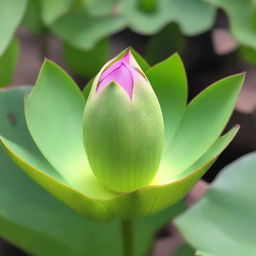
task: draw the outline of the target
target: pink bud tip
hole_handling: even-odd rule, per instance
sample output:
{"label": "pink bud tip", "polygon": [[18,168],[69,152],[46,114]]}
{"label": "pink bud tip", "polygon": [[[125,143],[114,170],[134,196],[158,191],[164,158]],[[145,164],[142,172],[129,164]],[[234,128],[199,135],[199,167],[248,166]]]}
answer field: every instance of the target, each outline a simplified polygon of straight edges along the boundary
{"label": "pink bud tip", "polygon": [[132,66],[131,67],[130,62],[131,54],[130,51],[125,55],[121,58],[121,59],[114,63],[102,73],[99,79],[99,83],[96,91],[100,91],[106,86],[112,82],[114,82],[121,86],[128,94],[131,99],[132,97],[133,90],[134,84],[134,76],[137,75],[138,71]]}

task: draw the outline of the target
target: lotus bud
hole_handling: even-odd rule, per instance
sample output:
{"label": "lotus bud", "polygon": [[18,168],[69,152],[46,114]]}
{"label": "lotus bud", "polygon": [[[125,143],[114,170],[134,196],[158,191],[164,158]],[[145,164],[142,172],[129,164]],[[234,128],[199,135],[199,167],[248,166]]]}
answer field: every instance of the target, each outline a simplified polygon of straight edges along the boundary
{"label": "lotus bud", "polygon": [[94,80],[88,100],[85,107],[84,118],[84,141],[88,159],[91,168],[95,175],[102,184],[110,190],[117,192],[126,192],[134,190],[142,186],[150,184],[154,177],[158,169],[163,148],[164,134],[164,128],[162,112],[157,98],[147,78],[141,69],[130,51],[126,51],[121,57],[117,58],[106,64]]}

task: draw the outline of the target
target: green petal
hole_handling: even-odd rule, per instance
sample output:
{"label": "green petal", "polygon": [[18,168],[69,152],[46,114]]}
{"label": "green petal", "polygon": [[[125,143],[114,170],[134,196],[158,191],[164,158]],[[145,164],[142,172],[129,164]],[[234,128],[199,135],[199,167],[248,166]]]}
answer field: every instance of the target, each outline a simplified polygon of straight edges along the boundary
{"label": "green petal", "polygon": [[[256,209],[256,188],[255,184],[256,174],[255,170],[256,160],[256,153],[254,152],[242,157],[223,169],[204,196],[193,206],[187,211],[176,219],[175,223],[178,227],[187,241],[203,255],[210,256],[227,256],[256,255],[256,249],[255,245],[256,241],[255,230],[256,217],[255,213]],[[209,235],[205,234],[209,231]]]}
{"label": "green petal", "polygon": [[217,139],[209,149],[190,167],[184,172],[183,172],[175,178],[181,178],[190,173],[194,170],[198,168],[203,165],[203,164],[220,155],[221,153],[233,139],[236,135],[240,127],[238,126],[234,126],[229,132]]}
{"label": "green petal", "polygon": [[233,139],[237,133],[239,129],[239,126],[234,126],[236,127],[232,128],[229,132],[217,139],[209,149],[194,163],[188,168],[184,171],[180,173],[177,173],[171,169],[171,164],[169,161],[168,157],[164,158],[161,163],[158,173],[159,174],[155,177],[154,184],[165,184],[171,181],[177,180],[182,178],[188,175],[208,162],[220,155],[221,153]]}
{"label": "green petal", "polygon": [[25,11],[27,3],[27,0],[11,0],[13,1],[5,0],[1,0],[0,5],[1,6],[0,11],[0,33],[1,37],[0,42],[0,56],[4,53],[12,39],[13,36],[21,21]]}
{"label": "green petal", "polygon": [[167,147],[169,144],[171,139],[175,133],[179,125],[183,115],[185,111],[187,98],[187,80],[185,70],[181,59],[177,53],[172,56],[147,70],[146,74],[158,98],[162,111],[164,119],[165,127],[165,140]]}
{"label": "green petal", "polygon": [[203,155],[220,135],[229,119],[234,107],[244,78],[244,74],[238,74],[221,80],[210,86],[191,101],[187,108],[177,132],[172,140],[169,148],[167,151],[166,156],[171,165],[171,170],[176,173],[180,173],[186,169]]}
{"label": "green petal", "polygon": [[111,35],[121,30],[125,27],[126,23],[125,19],[120,16],[113,16],[95,17],[90,15],[84,11],[80,10],[81,11],[73,11],[57,20],[54,24],[50,25],[53,32],[65,41],[76,48],[83,50],[88,50],[92,48],[98,41]]}
{"label": "green petal", "polygon": [[65,179],[78,186],[82,186],[85,174],[88,169],[88,164],[83,143],[82,122],[85,100],[79,89],[69,76],[56,65],[46,60],[42,67],[36,84],[30,95],[25,100],[25,112],[27,124],[30,132],[35,142],[45,157]]}

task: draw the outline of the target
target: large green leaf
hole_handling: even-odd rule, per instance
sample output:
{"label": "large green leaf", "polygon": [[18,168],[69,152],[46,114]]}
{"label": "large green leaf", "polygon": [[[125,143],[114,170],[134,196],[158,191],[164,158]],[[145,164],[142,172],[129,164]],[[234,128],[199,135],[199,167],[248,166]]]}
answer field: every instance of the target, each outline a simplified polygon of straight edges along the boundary
{"label": "large green leaf", "polygon": [[182,61],[179,56],[179,55],[175,54],[164,61],[152,67],[145,72],[158,98],[162,111],[164,119],[165,129],[165,135],[166,137],[165,141],[166,145],[169,145],[171,139],[175,133],[178,127],[183,115],[185,111],[187,99],[187,80],[185,70]]}
{"label": "large green leaf", "polygon": [[17,40],[13,40],[10,44],[7,49],[1,57],[0,55],[0,87],[3,86],[8,85],[12,80],[13,74],[15,70],[17,64],[19,53],[19,47],[18,42]]}
{"label": "large green leaf", "polygon": [[139,33],[146,34],[153,34],[159,31],[168,23],[172,22],[176,22],[180,25],[181,29],[185,34],[190,35],[194,35],[202,32],[208,29],[213,25],[215,14],[215,8],[207,3],[201,0],[160,0],[156,2],[157,7],[155,11],[149,13],[147,12],[143,12],[140,7],[137,0],[132,0],[128,1],[124,0],[121,0],[121,5],[120,9],[122,15],[127,18],[128,25],[131,29]]}
{"label": "large green leaf", "polygon": [[73,73],[77,75],[91,78],[91,77],[95,76],[100,68],[106,63],[109,58],[110,47],[110,43],[108,39],[104,39],[100,41],[99,41],[91,50],[85,51],[77,49],[68,44],[69,43],[64,42],[64,54],[69,65]]}
{"label": "large green leaf", "polygon": [[249,255],[256,255],[256,238],[255,233],[256,213],[256,188],[255,184],[256,174],[255,170],[256,160],[256,153],[251,153],[241,158],[225,168],[213,183],[211,187],[204,197],[190,209],[179,217],[175,221],[183,235],[189,243],[199,250],[199,255],[210,256],[225,256],[230,255],[234,256]]}
{"label": "large green leaf", "polygon": [[[44,256],[54,256],[58,255],[69,256],[97,255],[101,256],[117,256],[122,255],[121,233],[119,220],[105,224],[94,222],[78,215],[73,211],[51,196],[30,179],[15,166],[0,147],[0,161],[1,161],[0,174],[0,236],[8,240],[33,255]],[[20,142],[28,145],[32,143],[28,133],[26,129],[23,111],[23,98],[25,94],[29,93],[31,87],[21,87],[8,90],[0,90],[0,133],[11,139],[17,138]],[[171,208],[157,215],[140,220],[135,222],[134,230],[135,242],[135,256],[143,256],[147,253],[151,246],[154,238],[155,231],[163,225],[172,217],[180,212],[183,208],[183,203],[174,208]]]}
{"label": "large green leaf", "polygon": [[226,13],[229,19],[230,27],[232,33],[236,40],[242,44],[256,48],[256,30],[255,26],[256,16],[255,2],[252,0],[242,0],[244,1],[238,0],[204,0],[207,2],[223,9]]}
{"label": "large green leaf", "polygon": [[12,39],[16,30],[18,27],[21,21],[26,8],[27,0],[11,0],[13,1],[5,0],[0,0],[0,52],[0,56],[4,53]]}
{"label": "large green leaf", "polygon": [[94,47],[95,44],[102,39],[107,37],[121,30],[126,26],[126,22],[124,18],[120,16],[113,16],[95,17],[90,15],[82,10],[71,12],[57,20],[51,27],[52,31],[61,38],[68,43],[76,48],[83,50],[88,50]]}
{"label": "large green leaf", "polygon": [[72,6],[73,2],[73,0],[53,0],[55,1],[49,0],[40,0],[41,10],[42,19],[46,25],[50,25],[52,23],[57,19],[63,15],[67,13]]}
{"label": "large green leaf", "polygon": [[166,154],[172,170],[176,172],[181,172],[186,169],[203,155],[220,135],[229,119],[232,113],[241,87],[243,82],[244,76],[243,74],[238,74],[221,80],[208,87],[191,101],[188,106],[178,129],[171,142]]}

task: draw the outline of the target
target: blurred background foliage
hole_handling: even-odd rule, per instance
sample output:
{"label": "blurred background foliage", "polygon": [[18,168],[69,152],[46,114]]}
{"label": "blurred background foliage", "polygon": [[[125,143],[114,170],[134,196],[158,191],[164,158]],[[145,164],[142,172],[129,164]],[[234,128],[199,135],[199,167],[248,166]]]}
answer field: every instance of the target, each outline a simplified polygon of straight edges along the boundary
{"label": "blurred background foliage", "polygon": [[[0,0],[0,87],[23,85],[33,85],[44,58],[48,58],[56,62],[72,75],[81,88],[96,74],[101,66],[111,57],[127,46],[132,46],[152,65],[166,58],[175,52],[179,53],[184,61],[187,70],[190,87],[189,97],[190,99],[209,84],[225,76],[238,72],[247,71],[247,77],[239,99],[233,117],[229,123],[228,129],[238,122],[241,126],[239,134],[228,148],[205,176],[204,181],[211,182],[222,168],[243,154],[256,150],[256,81],[256,0],[250,0],[10,0]],[[40,200],[54,205],[52,211],[60,211],[63,206],[51,198],[47,199],[48,195],[35,186],[33,190],[41,199],[37,202],[34,197],[26,210],[26,204],[19,203],[19,212],[30,210],[42,212],[39,218],[32,218],[26,214],[18,216],[19,223],[28,223],[27,232],[31,235],[36,231],[45,217],[54,223],[54,214],[49,213],[46,208],[40,208]],[[202,231],[193,226],[186,225],[187,219],[194,218],[194,223],[199,223],[198,217],[206,211],[204,205],[211,205],[216,212],[221,215],[208,199],[215,195],[213,190],[197,208],[181,218],[180,226],[193,234],[186,237],[191,244],[202,251],[201,239]],[[172,215],[167,211],[156,217],[144,221],[150,223],[149,232],[145,238],[145,232],[138,235],[138,239],[146,240],[145,248],[139,249],[142,254],[151,246],[154,231],[163,225]],[[10,233],[8,238],[2,226],[1,229],[5,237],[10,241],[21,246],[29,244],[29,239],[22,237],[22,232],[18,232],[15,237]],[[22,255],[22,252],[3,242],[5,246],[0,246],[0,255]],[[63,241],[70,238],[60,230],[52,233],[50,240],[58,239],[64,252]],[[189,246],[182,246],[175,255],[194,255],[194,250]],[[25,198],[32,194],[24,188],[18,183],[15,191]],[[22,176],[10,162],[3,162],[17,175],[31,183],[27,178]],[[76,216],[68,215],[77,226],[69,226],[70,232],[76,227],[80,226]],[[84,227],[89,226],[91,231],[94,224],[99,229],[108,230],[90,222],[84,221]],[[6,194],[13,189],[4,181],[2,187]],[[171,234],[165,228],[158,235],[159,239]],[[0,199],[11,204],[12,200],[2,193]],[[81,249],[81,243],[76,243],[76,250],[83,253],[86,248]],[[206,224],[212,223],[211,215],[206,215]],[[8,216],[13,216],[7,212],[2,202],[3,212]],[[222,177],[228,185],[229,175]],[[30,252],[34,253],[34,246],[39,246],[35,241]],[[113,225],[114,232],[118,233],[115,222]],[[243,180],[241,176],[235,176],[234,179]],[[9,177],[7,171],[1,173]],[[63,208],[64,215],[69,210]],[[235,233],[239,234],[239,229],[234,229]],[[8,209],[15,207],[8,204]],[[56,229],[62,225],[60,221]],[[141,221],[137,226],[144,225]],[[227,223],[223,226],[228,229]],[[21,225],[21,231],[25,227]],[[71,240],[70,245],[74,246]],[[194,234],[194,230],[199,231]]]}

